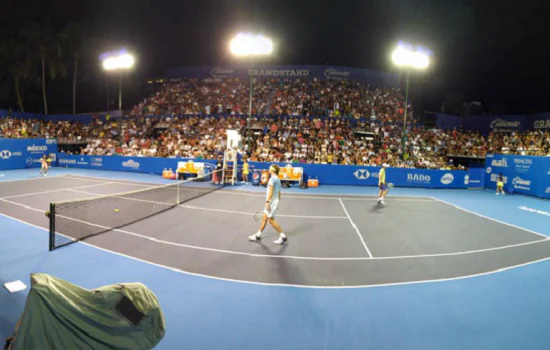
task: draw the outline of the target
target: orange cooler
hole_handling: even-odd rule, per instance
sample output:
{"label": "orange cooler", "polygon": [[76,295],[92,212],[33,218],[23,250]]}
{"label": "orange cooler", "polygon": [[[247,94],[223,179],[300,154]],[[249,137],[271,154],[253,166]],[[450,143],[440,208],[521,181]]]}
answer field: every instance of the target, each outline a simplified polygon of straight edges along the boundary
{"label": "orange cooler", "polygon": [[319,184],[318,179],[308,179],[308,187],[315,188],[319,186]]}

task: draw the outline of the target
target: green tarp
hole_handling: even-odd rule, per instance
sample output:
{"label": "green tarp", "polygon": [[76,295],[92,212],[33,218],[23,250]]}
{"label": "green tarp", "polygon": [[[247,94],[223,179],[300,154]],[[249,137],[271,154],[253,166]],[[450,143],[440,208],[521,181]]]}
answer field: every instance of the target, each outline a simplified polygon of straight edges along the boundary
{"label": "green tarp", "polygon": [[31,274],[31,287],[27,300],[25,309],[17,325],[13,345],[14,350],[38,349],[42,350],[81,349],[130,349],[134,350],[154,348],[165,334],[165,321],[158,300],[152,291],[140,283],[124,283],[105,286],[94,290],[88,290],[47,274]]}

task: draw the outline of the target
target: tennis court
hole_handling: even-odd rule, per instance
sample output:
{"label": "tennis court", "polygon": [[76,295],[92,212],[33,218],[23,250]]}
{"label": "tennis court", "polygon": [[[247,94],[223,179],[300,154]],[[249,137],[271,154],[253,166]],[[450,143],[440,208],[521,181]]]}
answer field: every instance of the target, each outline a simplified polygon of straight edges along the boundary
{"label": "tennis court", "polygon": [[484,274],[544,259],[550,257],[550,242],[545,235],[472,212],[436,198],[425,196],[397,196],[388,198],[386,206],[377,205],[373,196],[295,194],[283,194],[277,217],[289,239],[289,243],[281,246],[273,244],[276,233],[267,227],[261,242],[249,242],[246,237],[256,231],[258,226],[252,217],[265,203],[265,193],[218,188],[207,181],[183,188],[173,185],[157,186],[159,184],[71,175],[0,183],[0,213],[48,230],[51,223],[45,213],[53,202],[62,202],[57,207],[55,246],[60,246],[56,252],[63,255],[63,245],[77,239],[100,248],[180,271],[222,279],[255,283],[330,288],[385,285],[451,279]]}

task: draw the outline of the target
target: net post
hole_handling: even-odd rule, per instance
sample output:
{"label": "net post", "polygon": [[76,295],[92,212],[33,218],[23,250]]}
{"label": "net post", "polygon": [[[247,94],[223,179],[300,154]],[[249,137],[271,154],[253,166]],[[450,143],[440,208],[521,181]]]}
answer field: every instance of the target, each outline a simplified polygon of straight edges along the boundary
{"label": "net post", "polygon": [[50,207],[49,228],[49,251],[53,251],[55,248],[55,205],[54,203],[50,203]]}

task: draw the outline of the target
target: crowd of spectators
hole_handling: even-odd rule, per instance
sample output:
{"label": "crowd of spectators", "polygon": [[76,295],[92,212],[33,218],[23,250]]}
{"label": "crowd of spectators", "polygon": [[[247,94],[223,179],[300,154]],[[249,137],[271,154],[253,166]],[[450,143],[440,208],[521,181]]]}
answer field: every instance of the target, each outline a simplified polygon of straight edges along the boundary
{"label": "crowd of spectators", "polygon": [[478,133],[454,129],[447,131],[416,126],[414,119],[408,119],[404,155],[402,145],[404,98],[398,89],[378,89],[365,85],[343,81],[296,81],[275,79],[255,82],[252,113],[259,116],[247,120],[249,85],[237,78],[221,80],[184,80],[163,85],[159,92],[137,104],[126,117],[109,120],[94,119],[91,124],[20,119],[8,117],[0,119],[0,138],[25,138],[42,137],[57,138],[65,151],[89,155],[122,155],[146,157],[175,157],[205,159],[213,159],[226,149],[226,130],[235,129],[243,136],[243,146],[251,161],[355,165],[379,165],[384,162],[394,167],[448,168],[447,155],[481,157],[488,153],[499,153],[550,156],[550,131],[532,131],[521,133],[491,133],[486,137]]}
{"label": "crowd of spectators", "polygon": [[444,168],[448,166],[447,155],[482,157],[487,153],[499,153],[550,156],[550,132],[534,131],[522,133],[493,133],[485,137],[478,133],[455,130],[447,131],[412,126],[408,126],[405,152],[402,156],[401,144],[402,126],[398,124],[383,124],[370,121],[360,121],[355,124],[348,118],[261,117],[251,119],[250,141],[246,135],[247,121],[245,116],[230,116],[137,117],[105,121],[96,120],[90,125],[65,122],[48,122],[7,118],[0,119],[0,137],[13,138],[46,137],[56,137],[61,144],[80,144],[75,153],[91,155],[115,155],[195,158],[200,159],[213,159],[227,148],[225,130],[238,129],[243,136],[244,147],[252,161],[356,165],[379,165],[385,161],[395,167]]}
{"label": "crowd of spectators", "polygon": [[[270,79],[255,81],[253,86],[252,115],[278,115],[305,116],[365,118],[382,122],[395,122],[403,119],[405,108],[404,97],[399,89],[386,89],[376,88],[360,83],[354,83],[343,80],[301,80]],[[200,80],[190,79],[164,84],[160,90],[134,107],[131,112],[131,116],[156,115],[201,114],[201,115],[222,114],[240,115],[248,114],[250,85],[238,78],[230,78],[222,81],[211,79]],[[408,120],[413,121],[412,106],[408,106]]]}

